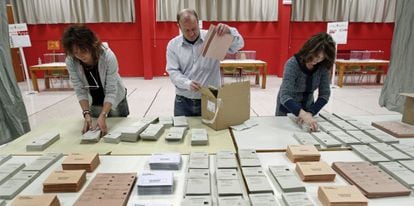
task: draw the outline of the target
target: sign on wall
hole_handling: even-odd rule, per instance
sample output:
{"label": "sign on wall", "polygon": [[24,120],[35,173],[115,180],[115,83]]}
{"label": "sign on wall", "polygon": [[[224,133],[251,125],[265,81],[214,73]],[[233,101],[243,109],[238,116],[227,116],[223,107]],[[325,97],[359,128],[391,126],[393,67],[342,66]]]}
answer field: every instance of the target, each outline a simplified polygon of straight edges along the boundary
{"label": "sign on wall", "polygon": [[9,24],[9,31],[10,47],[12,48],[31,47],[31,43],[28,31],[27,26],[24,22],[23,24]]}
{"label": "sign on wall", "polygon": [[330,34],[337,44],[346,44],[347,42],[348,23],[349,22],[329,22],[327,25],[327,33]]}

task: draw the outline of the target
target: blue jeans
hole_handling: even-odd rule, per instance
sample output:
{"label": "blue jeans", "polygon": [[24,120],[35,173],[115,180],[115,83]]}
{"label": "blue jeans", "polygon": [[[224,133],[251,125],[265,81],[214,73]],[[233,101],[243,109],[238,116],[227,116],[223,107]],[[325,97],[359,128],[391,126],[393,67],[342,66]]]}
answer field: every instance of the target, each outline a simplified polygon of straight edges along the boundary
{"label": "blue jeans", "polygon": [[177,94],[175,98],[174,111],[174,116],[201,116],[201,100],[199,99],[190,99],[183,96],[178,95]]}

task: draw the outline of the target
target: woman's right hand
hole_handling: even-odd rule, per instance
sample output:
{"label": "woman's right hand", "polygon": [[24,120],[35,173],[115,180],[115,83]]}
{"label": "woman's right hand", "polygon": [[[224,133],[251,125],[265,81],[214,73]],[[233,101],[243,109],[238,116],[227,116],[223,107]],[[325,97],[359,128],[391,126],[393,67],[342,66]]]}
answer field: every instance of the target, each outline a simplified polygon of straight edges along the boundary
{"label": "woman's right hand", "polygon": [[308,112],[305,111],[301,109],[298,118],[299,116],[299,123],[308,125],[310,129],[311,132],[315,132],[318,131],[318,126],[317,122],[313,117],[312,113]]}
{"label": "woman's right hand", "polygon": [[86,114],[84,118],[84,125],[82,130],[82,134],[83,134],[92,129],[92,119],[90,115],[91,114]]}

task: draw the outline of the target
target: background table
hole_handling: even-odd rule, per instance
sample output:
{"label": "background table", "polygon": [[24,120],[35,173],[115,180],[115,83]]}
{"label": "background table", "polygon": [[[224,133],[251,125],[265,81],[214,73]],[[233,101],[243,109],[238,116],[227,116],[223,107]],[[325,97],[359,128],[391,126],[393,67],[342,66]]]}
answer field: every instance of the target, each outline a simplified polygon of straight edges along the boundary
{"label": "background table", "polygon": [[[36,72],[39,71],[45,72],[56,71],[66,71],[66,63],[62,62],[56,62],[54,63],[50,63],[44,64],[34,65],[30,67],[30,72],[32,80],[33,89],[36,91],[39,91],[39,88],[37,80]],[[49,89],[50,87],[50,83],[48,78],[45,78],[45,85],[46,89]]]}
{"label": "background table", "polygon": [[[261,84],[262,89],[265,89],[266,87],[267,67],[267,62],[260,60],[253,60],[249,59],[243,60],[237,60],[227,59],[220,62],[220,66],[221,68],[228,67],[253,67],[259,70],[262,69],[262,86]],[[258,80],[256,77],[256,84]]]}
{"label": "background table", "polygon": [[[388,60],[380,60],[372,59],[362,60],[352,59],[348,60],[342,59],[338,59],[335,61],[336,67],[338,70],[338,86],[341,87],[343,86],[344,72],[346,71],[347,67],[354,66],[359,66],[362,68],[368,66],[373,66],[381,68],[379,69],[384,69],[384,73],[386,73],[386,67],[388,66],[389,62]],[[378,73],[376,80],[378,84],[379,82],[380,84],[380,77]]]}

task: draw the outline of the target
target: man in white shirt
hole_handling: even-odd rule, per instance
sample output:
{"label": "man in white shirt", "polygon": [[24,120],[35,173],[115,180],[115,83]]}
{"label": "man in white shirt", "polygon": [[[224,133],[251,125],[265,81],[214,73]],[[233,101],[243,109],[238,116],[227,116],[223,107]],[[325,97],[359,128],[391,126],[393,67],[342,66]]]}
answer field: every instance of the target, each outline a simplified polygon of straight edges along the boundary
{"label": "man in white shirt", "polygon": [[[220,61],[215,59],[202,57],[200,53],[202,47],[207,33],[207,30],[200,30],[198,23],[198,14],[192,9],[184,9],[177,13],[177,22],[182,34],[175,37],[168,43],[167,50],[167,62],[166,69],[172,82],[176,88],[176,93],[174,109],[174,116],[201,116],[201,95],[198,91],[203,86],[212,86],[218,88],[221,86],[220,66]],[[244,40],[236,29],[224,24],[219,23],[216,28],[219,36],[226,34],[231,34],[234,38],[232,43],[227,53],[235,53],[244,46]]]}

